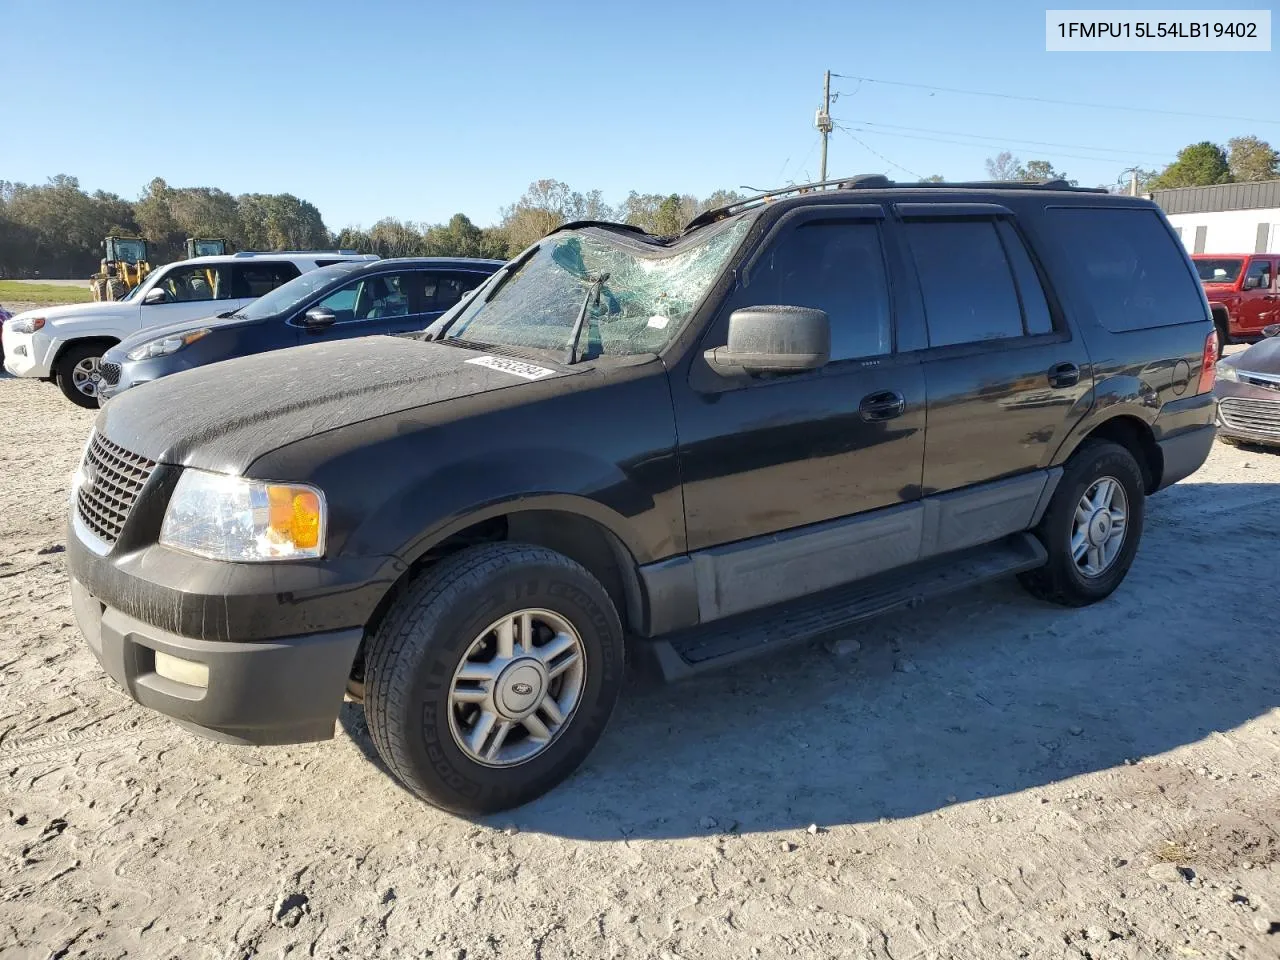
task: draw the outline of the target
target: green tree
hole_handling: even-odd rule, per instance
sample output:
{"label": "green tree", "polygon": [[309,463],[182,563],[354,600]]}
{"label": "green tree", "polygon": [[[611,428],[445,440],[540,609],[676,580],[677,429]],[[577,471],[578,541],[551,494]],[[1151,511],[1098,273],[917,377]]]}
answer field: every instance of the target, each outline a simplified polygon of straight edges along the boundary
{"label": "green tree", "polygon": [[1238,182],[1254,182],[1280,178],[1280,155],[1268,142],[1260,140],[1257,136],[1248,135],[1228,139],[1228,166],[1231,180]]}
{"label": "green tree", "polygon": [[934,174],[927,177],[921,178],[920,183],[938,183],[945,182],[945,176],[938,174]]}
{"label": "green tree", "polygon": [[1204,141],[1183,148],[1172,163],[1167,166],[1149,185],[1151,189],[1164,189],[1180,187],[1211,185],[1229,182],[1231,178],[1227,155],[1221,147],[1208,141]]}

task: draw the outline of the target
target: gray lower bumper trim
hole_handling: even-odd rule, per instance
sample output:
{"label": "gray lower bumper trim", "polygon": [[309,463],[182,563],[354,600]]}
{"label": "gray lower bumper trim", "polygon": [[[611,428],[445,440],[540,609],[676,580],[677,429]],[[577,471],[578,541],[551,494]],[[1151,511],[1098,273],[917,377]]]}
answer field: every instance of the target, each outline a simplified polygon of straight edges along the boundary
{"label": "gray lower bumper trim", "polygon": [[1160,483],[1157,489],[1163,489],[1193,474],[1207,459],[1216,435],[1216,429],[1212,424],[1184,432],[1159,442],[1163,461],[1163,470]]}
{"label": "gray lower bumper trim", "polygon": [[[106,671],[136,701],[214,739],[249,744],[298,743],[332,738],[347,679],[364,631],[353,629],[246,643],[198,640],[164,631],[101,604],[74,578],[71,583],[74,614],[87,643]],[[159,675],[155,669],[156,651],[204,665],[208,670],[208,687],[193,686]]]}

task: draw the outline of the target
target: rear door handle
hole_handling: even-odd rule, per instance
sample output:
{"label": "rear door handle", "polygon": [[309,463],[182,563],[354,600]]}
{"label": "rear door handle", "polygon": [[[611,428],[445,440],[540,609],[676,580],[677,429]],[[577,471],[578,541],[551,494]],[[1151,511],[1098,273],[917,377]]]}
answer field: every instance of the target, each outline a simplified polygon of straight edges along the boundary
{"label": "rear door handle", "polygon": [[1077,385],[1080,378],[1080,370],[1075,364],[1068,362],[1055,364],[1048,372],[1048,383],[1055,388],[1064,388]]}
{"label": "rear door handle", "polygon": [[877,422],[890,420],[902,415],[905,410],[905,399],[901,394],[894,391],[878,391],[863,398],[860,404],[859,410],[862,420],[869,422]]}

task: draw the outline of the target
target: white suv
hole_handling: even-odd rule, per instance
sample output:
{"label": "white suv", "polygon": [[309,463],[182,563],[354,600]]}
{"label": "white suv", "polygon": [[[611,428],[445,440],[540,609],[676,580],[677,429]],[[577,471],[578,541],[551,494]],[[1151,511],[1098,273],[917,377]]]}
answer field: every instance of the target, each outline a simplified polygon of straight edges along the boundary
{"label": "white suv", "polygon": [[230,313],[304,272],[342,261],[378,258],[346,251],[283,252],[201,257],[169,264],[156,269],[121,301],[94,302],[36,309],[16,315],[4,323],[2,333],[4,368],[14,376],[53,379],[71,401],[85,407],[96,408],[100,358],[107,349],[143,328],[201,318],[217,313]]}

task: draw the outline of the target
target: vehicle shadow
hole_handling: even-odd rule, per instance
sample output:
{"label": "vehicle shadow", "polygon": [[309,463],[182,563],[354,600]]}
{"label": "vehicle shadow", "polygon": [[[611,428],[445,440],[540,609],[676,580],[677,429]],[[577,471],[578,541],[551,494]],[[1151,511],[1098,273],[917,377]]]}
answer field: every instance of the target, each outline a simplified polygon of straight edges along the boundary
{"label": "vehicle shadow", "polygon": [[[485,822],[580,839],[671,838],[729,829],[745,832],[871,822],[926,813],[957,802],[1027,790],[1163,752],[1237,726],[1280,706],[1280,671],[1275,671],[1274,603],[1259,602],[1256,584],[1231,572],[1250,569],[1260,554],[1280,552],[1280,528],[1257,520],[1280,507],[1280,485],[1183,483],[1150,500],[1142,549],[1125,583],[1110,599],[1085,609],[1067,609],[1035,601],[1013,581],[994,584],[896,616],[869,622],[844,634],[861,642],[860,652],[839,658],[815,644],[670,687],[629,687],[600,745],[570,781],[534,803]],[[367,756],[375,757],[358,707],[344,710],[342,724]]]}

